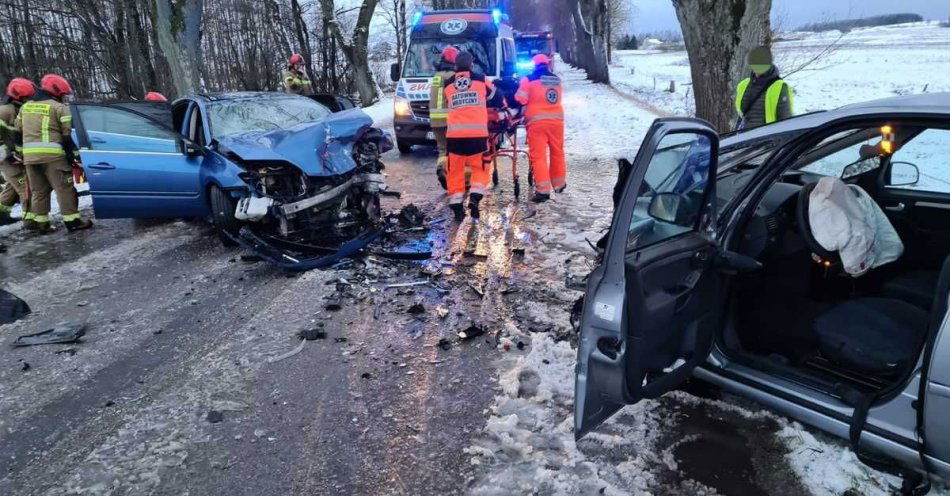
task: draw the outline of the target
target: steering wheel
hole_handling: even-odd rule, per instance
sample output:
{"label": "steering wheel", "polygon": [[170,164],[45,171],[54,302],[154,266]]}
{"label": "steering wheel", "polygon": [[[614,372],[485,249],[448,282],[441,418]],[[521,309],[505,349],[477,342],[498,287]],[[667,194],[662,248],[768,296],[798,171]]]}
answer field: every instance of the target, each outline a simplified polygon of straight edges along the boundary
{"label": "steering wheel", "polygon": [[810,195],[817,185],[817,182],[812,182],[804,185],[798,194],[796,213],[797,227],[800,235],[808,248],[816,255],[829,262],[833,265],[841,265],[840,256],[835,252],[830,252],[821,246],[812,233],[809,218],[809,205]]}

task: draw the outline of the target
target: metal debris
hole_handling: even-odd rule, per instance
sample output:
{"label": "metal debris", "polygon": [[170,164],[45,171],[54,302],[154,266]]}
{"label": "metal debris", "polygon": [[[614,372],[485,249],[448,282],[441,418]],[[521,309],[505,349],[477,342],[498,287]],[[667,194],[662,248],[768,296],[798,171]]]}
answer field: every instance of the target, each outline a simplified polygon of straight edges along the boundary
{"label": "metal debris", "polygon": [[18,337],[13,343],[13,346],[19,347],[48,344],[73,343],[78,341],[85,333],[85,324],[77,322],[63,322],[53,328],[37,333]]}

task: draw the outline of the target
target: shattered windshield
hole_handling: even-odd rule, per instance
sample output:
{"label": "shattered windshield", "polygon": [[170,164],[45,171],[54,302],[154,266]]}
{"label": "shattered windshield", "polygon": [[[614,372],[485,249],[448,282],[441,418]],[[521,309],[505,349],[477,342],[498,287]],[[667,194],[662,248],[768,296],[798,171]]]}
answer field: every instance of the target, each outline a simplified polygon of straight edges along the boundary
{"label": "shattered windshield", "polygon": [[402,77],[406,78],[419,77],[430,77],[434,75],[443,49],[450,45],[456,46],[461,51],[472,53],[474,60],[474,72],[489,75],[495,74],[495,38],[475,38],[469,39],[453,38],[448,40],[438,39],[413,40],[408,51]]}
{"label": "shattered windshield", "polygon": [[290,128],[300,124],[319,121],[332,113],[326,107],[306,98],[288,97],[286,98],[271,98],[256,100],[235,100],[214,102],[208,106],[212,137],[217,138],[225,136],[253,131],[270,131]]}

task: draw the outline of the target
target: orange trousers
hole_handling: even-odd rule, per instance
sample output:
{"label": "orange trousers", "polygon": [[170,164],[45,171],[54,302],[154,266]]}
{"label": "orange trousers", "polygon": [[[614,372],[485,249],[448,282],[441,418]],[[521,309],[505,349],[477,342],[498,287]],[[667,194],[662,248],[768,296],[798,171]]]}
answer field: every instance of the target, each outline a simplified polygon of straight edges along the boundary
{"label": "orange trousers", "polygon": [[539,193],[550,194],[552,190],[566,186],[566,164],[564,150],[564,120],[546,119],[530,123],[527,127],[527,138],[529,158],[533,173],[535,190]]}
{"label": "orange trousers", "polygon": [[448,191],[448,204],[459,204],[463,203],[466,188],[465,173],[467,165],[471,171],[471,176],[469,192],[475,194],[485,195],[491,180],[491,164],[483,162],[483,153],[471,155],[460,155],[449,152],[448,159],[447,181]]}

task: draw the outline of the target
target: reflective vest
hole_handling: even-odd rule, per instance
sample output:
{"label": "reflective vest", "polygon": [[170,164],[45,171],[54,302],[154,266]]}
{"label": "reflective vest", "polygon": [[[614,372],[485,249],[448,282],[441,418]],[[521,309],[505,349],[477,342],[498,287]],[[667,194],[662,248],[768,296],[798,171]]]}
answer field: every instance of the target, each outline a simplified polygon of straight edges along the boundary
{"label": "reflective vest", "polygon": [[311,92],[311,83],[304,73],[288,69],[284,71],[283,77],[283,81],[286,92],[296,94],[305,94]]}
{"label": "reflective vest", "polygon": [[[19,109],[20,104],[11,102],[0,106],[0,145],[4,146],[6,155],[11,155],[15,152],[20,152],[21,147],[17,145],[15,139],[18,132],[15,128],[15,122]],[[4,160],[4,153],[0,153],[0,161]]]}
{"label": "reflective vest", "polygon": [[557,76],[547,71],[539,71],[521,79],[518,90],[514,98],[525,107],[526,125],[542,120],[564,120],[564,114],[562,104],[563,91],[561,79]]}
{"label": "reflective vest", "polygon": [[[778,79],[769,86],[765,93],[765,123],[769,124],[778,120],[778,108],[780,101],[782,90],[787,84],[782,80]],[[751,82],[751,78],[746,78],[739,82],[737,89],[735,105],[740,118],[744,117],[742,109],[742,103],[746,92]],[[788,86],[789,110],[791,112],[793,108],[793,92],[791,86]]]}
{"label": "reflective vest", "polygon": [[23,145],[22,153],[25,164],[39,164],[52,162],[65,155],[64,141],[70,139],[71,127],[71,114],[68,106],[54,99],[41,100],[43,101],[24,103],[16,119],[17,127],[22,131]]}
{"label": "reflective vest", "polygon": [[444,93],[444,82],[454,74],[453,72],[441,71],[436,73],[431,80],[429,105],[430,115],[430,126],[440,128],[446,127],[446,121],[448,114]]}
{"label": "reflective vest", "polygon": [[471,138],[488,137],[488,121],[487,102],[494,94],[495,89],[491,82],[485,79],[484,75],[467,72],[457,72],[443,83],[445,98],[449,109],[447,119],[447,138]]}

